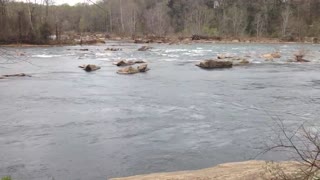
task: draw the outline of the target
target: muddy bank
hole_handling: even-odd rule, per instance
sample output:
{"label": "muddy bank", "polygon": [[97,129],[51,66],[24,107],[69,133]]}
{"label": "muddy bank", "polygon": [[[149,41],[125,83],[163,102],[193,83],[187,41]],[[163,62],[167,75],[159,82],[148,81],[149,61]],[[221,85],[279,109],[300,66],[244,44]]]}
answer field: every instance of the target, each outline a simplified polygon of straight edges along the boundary
{"label": "muddy bank", "polygon": [[272,179],[276,178],[279,174],[279,172],[284,173],[288,177],[296,176],[295,175],[302,166],[302,165],[296,162],[277,162],[277,163],[262,161],[249,161],[245,162],[229,163],[219,165],[211,168],[199,170],[191,171],[186,171],[166,173],[159,173],[155,174],[143,175],[121,178],[115,178],[110,180],[195,180],[193,179],[200,180],[257,180]]}

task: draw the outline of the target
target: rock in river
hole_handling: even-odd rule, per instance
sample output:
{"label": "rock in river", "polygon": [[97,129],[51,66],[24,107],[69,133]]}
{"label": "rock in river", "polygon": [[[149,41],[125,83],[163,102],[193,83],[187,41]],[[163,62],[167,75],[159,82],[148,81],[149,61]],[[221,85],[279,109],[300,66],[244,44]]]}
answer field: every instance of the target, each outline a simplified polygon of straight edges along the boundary
{"label": "rock in river", "polygon": [[139,72],[147,72],[149,69],[147,64],[144,64],[137,67],[137,68]]}
{"label": "rock in river", "polygon": [[268,54],[264,54],[260,57],[267,59],[265,60],[272,60],[276,58],[281,58],[281,56],[279,52],[275,52],[273,53]]}
{"label": "rock in river", "polygon": [[149,69],[147,64],[142,64],[144,65],[141,65],[136,68],[135,68],[131,66],[123,68],[117,71],[118,74],[133,74],[147,72]]}
{"label": "rock in river", "polygon": [[113,64],[117,66],[130,66],[136,64],[146,63],[146,62],[141,60],[133,61],[119,60],[121,61],[114,62]]}
{"label": "rock in river", "polygon": [[139,70],[131,66],[127,67],[121,69],[116,72],[119,74],[134,74],[139,73]]}
{"label": "rock in river", "polygon": [[152,47],[148,46],[142,46],[142,47],[137,50],[140,51],[146,51],[152,49]]}
{"label": "rock in river", "polygon": [[83,65],[78,67],[81,68],[88,72],[95,71],[101,69],[101,67],[96,65],[90,64],[86,64],[88,65]]}
{"label": "rock in river", "polygon": [[232,68],[233,64],[232,62],[228,61],[212,60],[206,60],[201,62],[195,65],[205,69],[210,69],[227,68]]}

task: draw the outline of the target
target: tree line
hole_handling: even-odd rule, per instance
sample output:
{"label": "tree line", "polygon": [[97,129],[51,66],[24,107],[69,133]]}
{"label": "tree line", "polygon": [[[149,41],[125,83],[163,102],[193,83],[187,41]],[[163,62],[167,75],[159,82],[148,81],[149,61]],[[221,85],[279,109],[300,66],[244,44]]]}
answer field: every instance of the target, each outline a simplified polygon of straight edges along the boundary
{"label": "tree line", "polygon": [[103,32],[111,35],[126,36],[152,35],[159,36],[188,36],[196,34],[199,35],[225,37],[237,37],[280,38],[289,40],[293,38],[300,39],[307,37],[317,37],[320,33],[320,0],[195,0],[104,0],[96,2],[92,0],[88,0],[88,3],[82,3],[71,6],[66,4],[62,5],[54,5],[53,0],[44,0],[40,3],[35,0],[27,0],[27,2],[19,2],[12,0],[0,0],[0,42],[17,42],[44,43],[48,40],[50,35],[55,35],[59,41],[63,34],[70,33]]}

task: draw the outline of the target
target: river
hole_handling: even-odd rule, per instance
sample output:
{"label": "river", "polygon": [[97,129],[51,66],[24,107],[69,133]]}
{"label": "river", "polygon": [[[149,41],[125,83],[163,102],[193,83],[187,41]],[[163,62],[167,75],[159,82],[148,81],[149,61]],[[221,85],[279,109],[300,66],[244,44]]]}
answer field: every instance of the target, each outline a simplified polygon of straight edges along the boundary
{"label": "river", "polygon": [[[39,47],[17,48],[1,48],[0,65],[0,74],[28,73],[33,77],[8,78],[0,80],[0,177],[10,175],[16,180],[104,180],[108,178],[158,172],[199,169],[213,166],[221,163],[248,160],[261,151],[261,147],[274,135],[272,116],[277,116],[289,127],[297,126],[305,121],[314,124],[318,123],[320,103],[320,45],[284,44],[213,44],[167,45],[152,44],[153,49],[145,52],[136,51],[141,45],[119,42],[110,42],[105,45],[93,46]],[[251,65],[235,67],[231,69],[208,71],[200,69],[194,65],[197,61],[212,58],[221,53],[228,53],[241,56],[250,56]],[[119,59],[136,60],[147,60],[151,70],[147,73],[128,76],[114,73],[119,69],[111,63]],[[309,63],[285,63],[300,48],[308,50]],[[283,57],[275,62],[265,62],[259,55],[280,50]],[[88,74],[77,66],[85,63],[98,64],[102,69]],[[275,152],[260,156],[257,159],[272,160],[287,159],[283,154]],[[103,51],[108,47],[122,48],[124,51],[114,52]],[[79,51],[80,48],[88,48],[90,51]],[[26,56],[15,56],[23,52]]]}

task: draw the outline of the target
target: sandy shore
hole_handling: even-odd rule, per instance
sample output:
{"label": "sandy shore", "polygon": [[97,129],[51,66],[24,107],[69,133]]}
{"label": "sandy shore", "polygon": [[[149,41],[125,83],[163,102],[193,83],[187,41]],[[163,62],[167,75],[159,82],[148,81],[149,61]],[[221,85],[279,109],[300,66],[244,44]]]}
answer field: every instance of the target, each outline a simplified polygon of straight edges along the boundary
{"label": "sandy shore", "polygon": [[281,162],[273,163],[275,162],[257,161],[246,161],[248,162],[229,163],[216,166],[211,168],[199,170],[191,171],[186,171],[166,173],[159,173],[155,174],[143,175],[121,178],[115,178],[110,180],[260,180],[273,179],[278,176],[285,175],[289,177],[298,172],[301,167],[301,164],[296,162]]}

